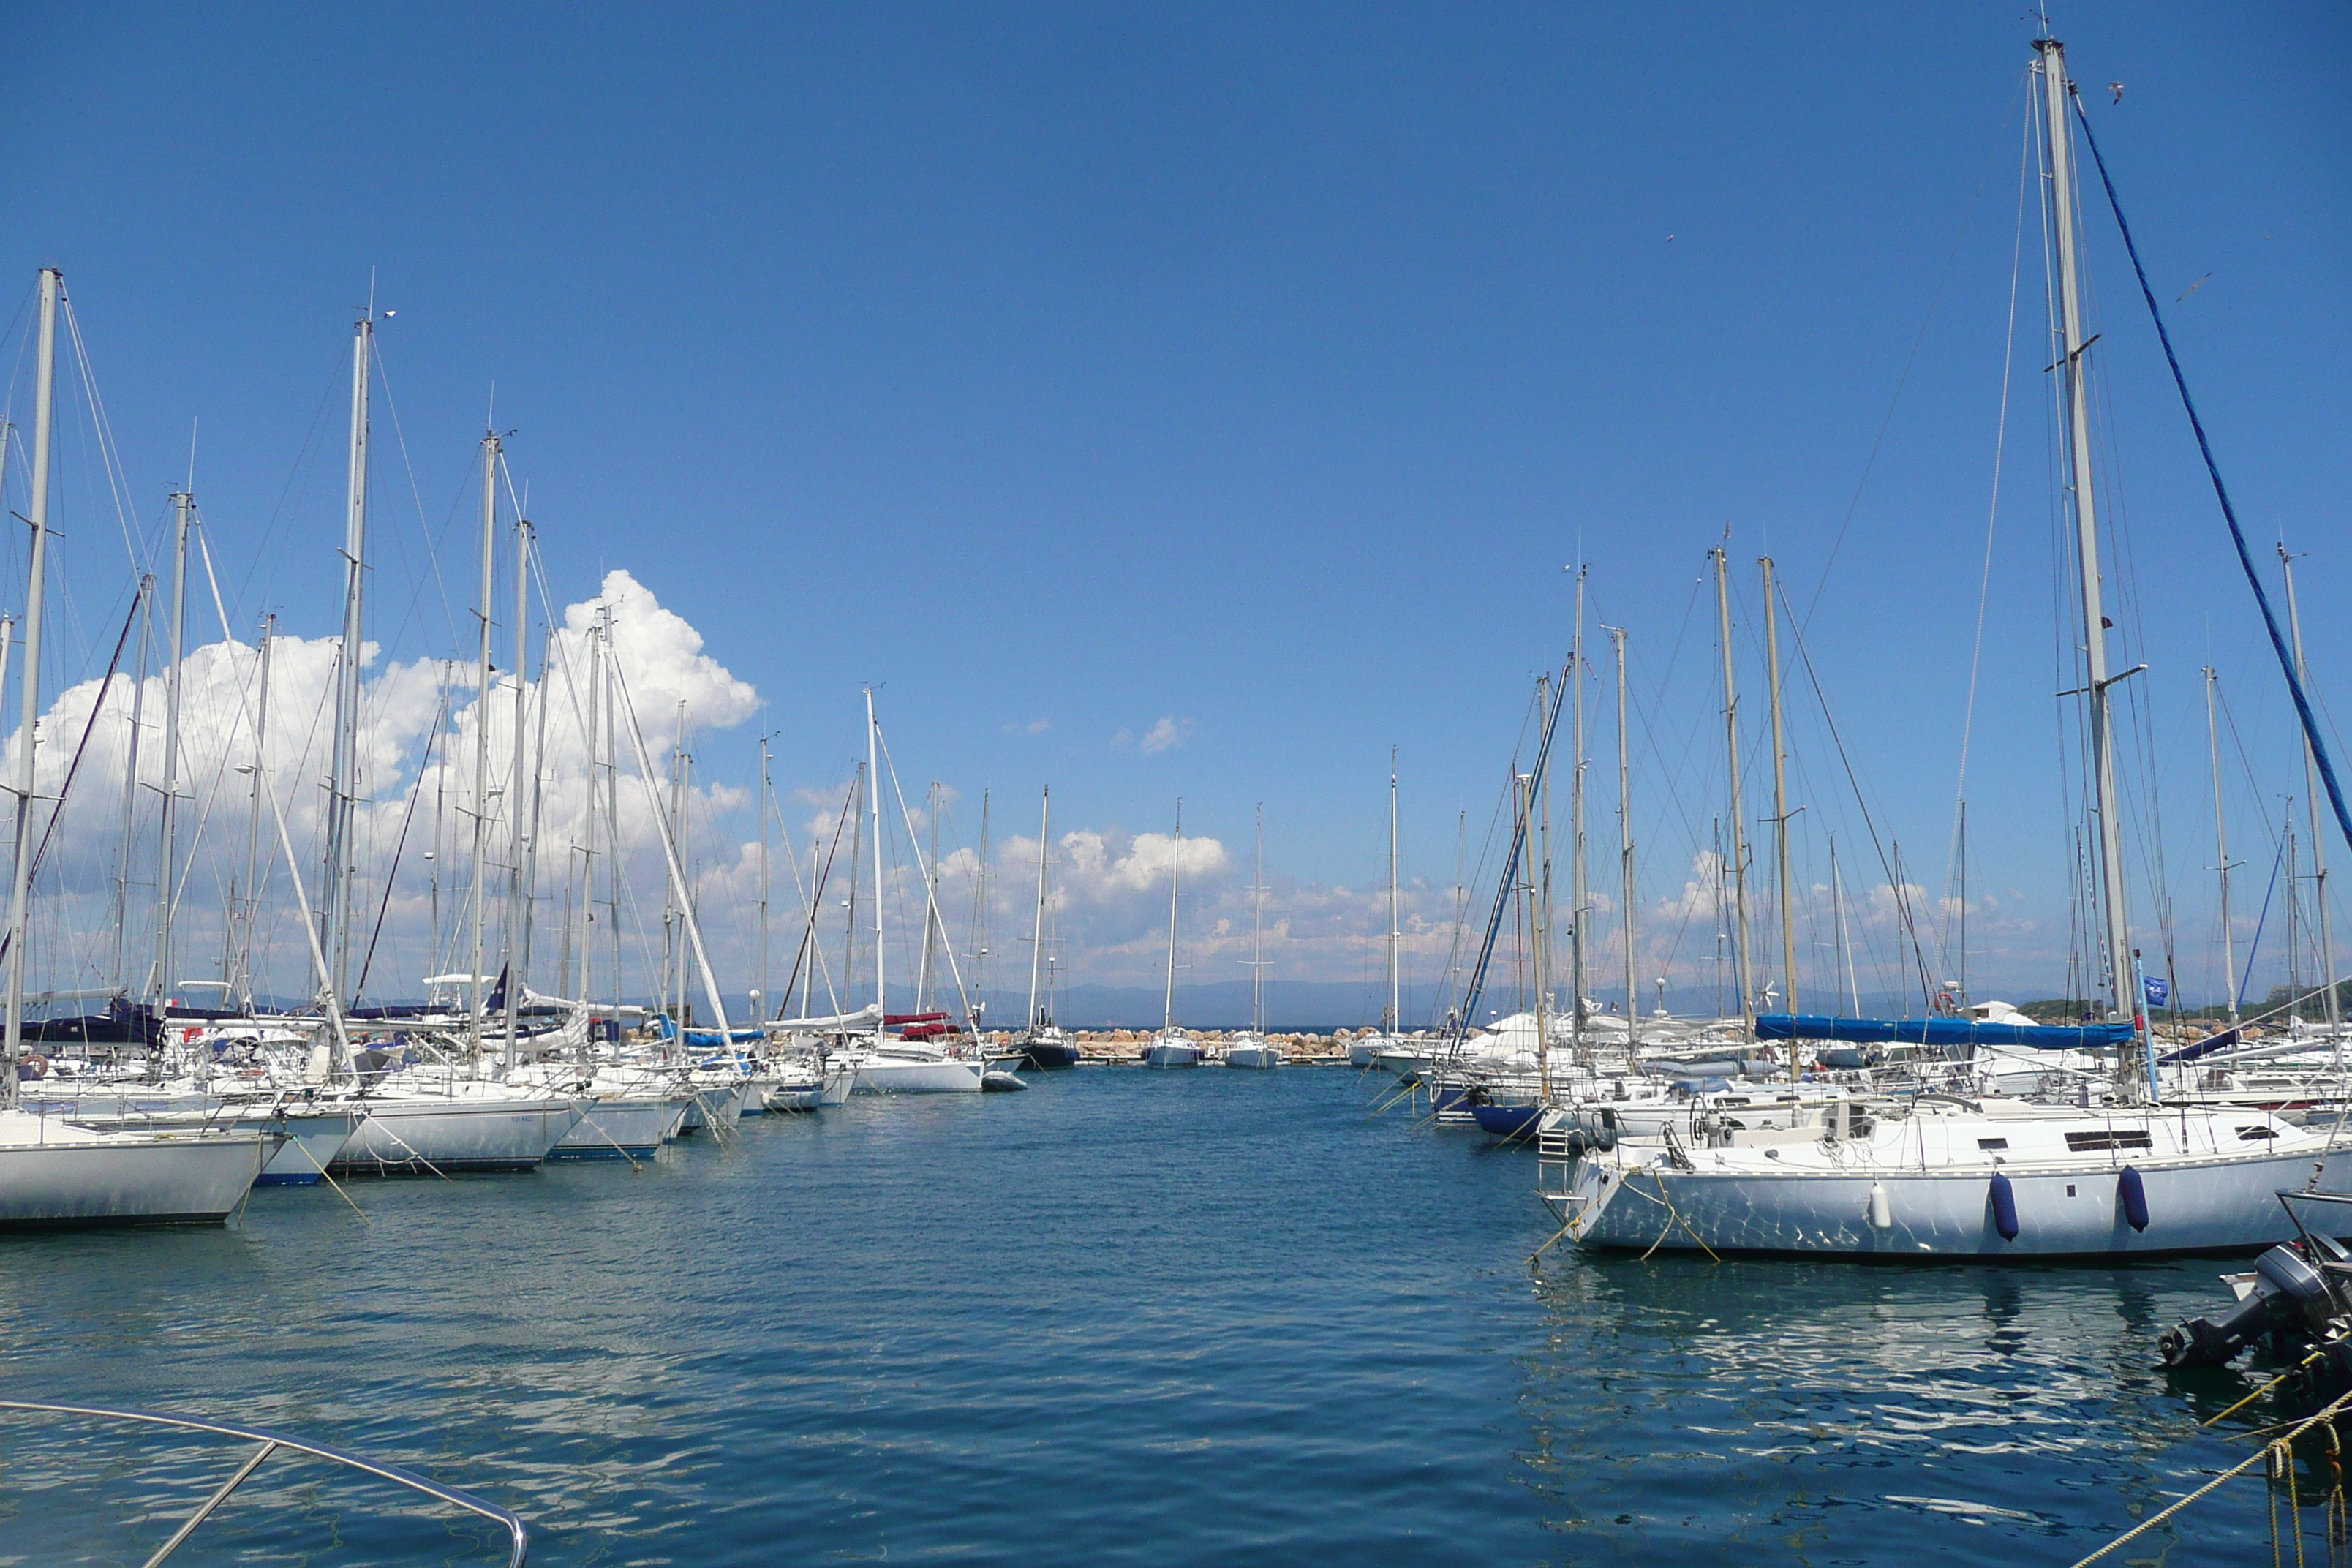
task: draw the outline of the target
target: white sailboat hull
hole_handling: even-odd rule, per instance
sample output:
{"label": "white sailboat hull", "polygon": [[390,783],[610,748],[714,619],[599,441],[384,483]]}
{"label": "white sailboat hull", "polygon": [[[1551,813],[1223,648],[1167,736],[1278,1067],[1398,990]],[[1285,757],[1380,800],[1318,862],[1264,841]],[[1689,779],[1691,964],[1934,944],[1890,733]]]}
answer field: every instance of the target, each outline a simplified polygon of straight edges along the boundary
{"label": "white sailboat hull", "polygon": [[222,1223],[244,1198],[276,1145],[274,1140],[246,1132],[108,1134],[63,1126],[39,1127],[40,1118],[18,1111],[0,1115],[0,1229],[35,1229],[121,1226]]}
{"label": "white sailboat hull", "polygon": [[369,1114],[329,1169],[334,1175],[389,1175],[527,1171],[539,1166],[551,1148],[580,1121],[585,1102],[563,1100],[517,1097],[512,1099],[428,1098],[362,1101]]}
{"label": "white sailboat hull", "polygon": [[[2128,1223],[2121,1164],[2073,1170],[2007,1170],[2017,1235],[2006,1239],[2000,1231],[1988,1169],[1859,1169],[1835,1173],[1720,1174],[1706,1170],[1706,1151],[1697,1151],[1698,1171],[1678,1171],[1662,1157],[1634,1163],[1601,1159],[1580,1161],[1563,1210],[1573,1240],[1595,1248],[1680,1249],[1902,1258],[2093,1258],[2252,1249],[2290,1238],[2294,1229],[2274,1194],[2305,1188],[2315,1163],[2308,1152],[2150,1163],[2137,1167],[2144,1190],[2147,1226],[2138,1231]],[[2352,1151],[2327,1154],[2322,1187],[2340,1191],[2352,1173]],[[1873,1225],[1874,1186],[1883,1193],[1885,1226]]]}
{"label": "white sailboat hull", "polygon": [[984,1069],[982,1063],[951,1058],[927,1059],[874,1057],[861,1063],[856,1070],[855,1092],[871,1094],[980,1093]]}
{"label": "white sailboat hull", "polygon": [[1252,1069],[1270,1069],[1285,1065],[1288,1058],[1279,1047],[1269,1045],[1235,1046],[1228,1049],[1223,1064],[1228,1068]]}
{"label": "white sailboat hull", "polygon": [[635,1160],[652,1157],[684,1116],[684,1105],[656,1097],[637,1098],[614,1097],[592,1100],[576,1123],[549,1148],[545,1156],[549,1161]]}

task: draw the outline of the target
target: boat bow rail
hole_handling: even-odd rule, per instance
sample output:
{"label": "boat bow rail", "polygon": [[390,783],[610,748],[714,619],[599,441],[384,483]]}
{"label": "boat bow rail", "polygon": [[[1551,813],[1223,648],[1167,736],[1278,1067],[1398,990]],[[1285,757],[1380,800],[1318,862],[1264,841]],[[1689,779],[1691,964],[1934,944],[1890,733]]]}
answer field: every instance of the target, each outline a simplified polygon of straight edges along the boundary
{"label": "boat bow rail", "polygon": [[279,1449],[301,1454],[385,1480],[497,1524],[505,1531],[509,1543],[508,1568],[523,1568],[528,1554],[529,1534],[525,1521],[509,1510],[396,1466],[366,1458],[312,1440],[243,1425],[128,1408],[0,1398],[0,1410],[74,1416],[107,1422],[148,1426],[234,1438],[257,1445],[205,1500],[145,1562],[144,1568],[159,1568]]}

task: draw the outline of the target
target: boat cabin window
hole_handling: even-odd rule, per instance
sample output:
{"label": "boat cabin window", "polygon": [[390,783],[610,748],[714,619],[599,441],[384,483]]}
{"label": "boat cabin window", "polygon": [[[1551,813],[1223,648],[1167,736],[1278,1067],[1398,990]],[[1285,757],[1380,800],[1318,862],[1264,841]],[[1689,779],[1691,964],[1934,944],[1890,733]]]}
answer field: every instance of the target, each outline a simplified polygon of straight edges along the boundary
{"label": "boat cabin window", "polygon": [[2103,1150],[2147,1149],[2152,1148],[2152,1137],[2147,1131],[2135,1129],[2067,1131],[2064,1135],[2070,1151],[2079,1152]]}
{"label": "boat cabin window", "polygon": [[1988,1137],[1977,1139],[1977,1142],[1979,1149],[1987,1151],[2006,1150],[2009,1146],[2009,1141],[2004,1137]]}
{"label": "boat cabin window", "polygon": [[2264,1125],[2241,1126],[2236,1129],[2238,1137],[2242,1141],[2255,1141],[2275,1139],[2278,1135],[2276,1129]]}

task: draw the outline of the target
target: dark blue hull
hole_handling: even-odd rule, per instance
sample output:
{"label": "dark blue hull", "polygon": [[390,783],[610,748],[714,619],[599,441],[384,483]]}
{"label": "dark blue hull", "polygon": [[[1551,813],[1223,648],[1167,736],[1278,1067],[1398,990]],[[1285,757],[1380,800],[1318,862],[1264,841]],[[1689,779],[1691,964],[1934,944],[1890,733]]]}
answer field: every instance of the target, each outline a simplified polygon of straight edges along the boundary
{"label": "dark blue hull", "polygon": [[1508,1139],[1532,1139],[1542,1113],[1542,1107],[1528,1105],[1508,1106],[1479,1105],[1473,1109],[1473,1117],[1481,1130],[1496,1138]]}

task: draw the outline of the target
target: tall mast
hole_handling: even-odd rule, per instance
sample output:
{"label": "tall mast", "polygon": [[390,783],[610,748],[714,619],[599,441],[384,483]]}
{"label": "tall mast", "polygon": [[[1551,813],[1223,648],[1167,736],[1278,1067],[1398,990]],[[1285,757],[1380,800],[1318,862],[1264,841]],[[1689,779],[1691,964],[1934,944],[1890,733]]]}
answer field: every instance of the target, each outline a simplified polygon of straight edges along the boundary
{"label": "tall mast", "polygon": [[1589,904],[1585,805],[1586,757],[1585,712],[1582,698],[1586,670],[1583,650],[1584,616],[1587,567],[1580,563],[1576,570],[1575,616],[1570,665],[1570,693],[1573,705],[1573,761],[1571,797],[1572,902],[1570,930],[1571,1031],[1576,1051],[1582,1053],[1586,1017],[1587,955],[1583,940]]}
{"label": "tall mast", "polygon": [[2218,748],[2217,703],[2217,672],[2210,667],[2203,668],[2209,733],[2209,753],[2213,789],[2221,932],[2224,955],[2228,1027],[2234,1032],[2240,1026],[2239,1005],[2230,892],[2230,864],[2226,838],[2226,824]]}
{"label": "tall mast", "polygon": [[114,945],[112,974],[114,986],[127,997],[130,990],[127,948],[131,850],[133,845],[143,726],[145,684],[152,630],[152,609],[156,583],[152,573],[142,574],[133,608],[140,621],[140,637],[128,728],[116,881],[111,926]]}
{"label": "tall mast", "polygon": [[[979,860],[974,871],[973,973],[971,1009],[977,1016],[970,1021],[975,1037],[985,1019],[984,969],[988,954],[987,930],[991,791],[984,787],[981,822]],[[933,869],[936,879],[938,861],[934,846]]]}
{"label": "tall mast", "polygon": [[858,927],[857,900],[862,876],[859,867],[863,853],[864,817],[863,800],[866,780],[866,763],[857,763],[848,805],[853,842],[849,871],[848,897],[845,900],[845,938],[842,995],[849,995],[854,983],[854,962]]}
{"label": "tall mast", "polygon": [[759,952],[755,971],[758,988],[754,1009],[756,1016],[764,1018],[766,1011],[771,940],[770,910],[771,884],[770,859],[770,761],[768,737],[762,736],[759,742],[760,773],[759,811],[760,815],[758,934]]}
{"label": "tall mast", "polygon": [[[1794,915],[1788,837],[1789,815],[1785,766],[1787,758],[1781,705],[1781,669],[1778,648],[1775,566],[1771,557],[1760,557],[1769,674],[1768,681],[1773,758],[1775,847],[1786,1008],[1792,1016],[1800,1011],[1793,924]],[[1801,1080],[1801,1054],[1792,1041],[1789,1057],[1791,1081]]]}
{"label": "tall mast", "polygon": [[472,955],[468,976],[468,1044],[478,1059],[482,1042],[485,854],[488,809],[487,763],[491,691],[492,601],[495,588],[496,477],[502,443],[494,429],[483,437],[483,468],[478,673],[473,792],[472,873],[469,916]]}
{"label": "tall mast", "polygon": [[[1520,887],[1526,897],[1524,918],[1529,936],[1528,949],[1532,956],[1536,1027],[1536,1055],[1540,1100],[1548,1106],[1551,1100],[1550,1053],[1549,1037],[1549,1003],[1546,954],[1549,944],[1538,873],[1530,864]],[[1531,776],[1513,771],[1514,809],[1522,843],[1528,841],[1534,810],[1534,798]]]}
{"label": "tall mast", "polygon": [[1638,982],[1636,972],[1635,878],[1634,841],[1631,819],[1629,728],[1626,698],[1626,629],[1610,626],[1616,664],[1618,746],[1620,776],[1621,864],[1622,882],[1622,936],[1629,1055],[1638,1044],[1639,1022]]}
{"label": "tall mast", "polygon": [[260,804],[266,762],[271,649],[275,633],[275,613],[265,615],[260,625],[257,661],[257,705],[248,826],[248,849],[237,968],[244,1010],[250,1014],[255,1005],[252,963],[253,928],[258,910],[258,853],[260,839]]}
{"label": "tall mast", "polygon": [[507,906],[507,984],[504,990],[505,1066],[510,1072],[516,1064],[515,1038],[520,995],[525,983],[523,965],[523,931],[526,902],[531,890],[525,884],[524,860],[528,847],[525,793],[528,763],[527,724],[530,689],[527,649],[529,558],[531,543],[531,524],[519,514],[514,526],[514,616],[510,628],[514,686],[514,737],[506,805],[509,822],[509,858]]}
{"label": "tall mast", "polygon": [[0,1071],[0,1106],[12,1109],[18,1104],[29,887],[34,849],[30,830],[35,797],[42,623],[47,547],[57,315],[63,274],[47,268],[40,273],[40,305],[27,594],[24,625],[26,645],[20,701],[20,745],[16,792],[5,1027],[5,1071]]}
{"label": "tall mast", "polygon": [[940,784],[934,780],[927,792],[927,811],[929,820],[930,847],[927,879],[927,897],[924,929],[917,986],[916,1011],[930,1011],[935,993],[934,959],[938,931],[937,897],[939,871],[938,830]]}
{"label": "tall mast", "polygon": [[1171,883],[1167,959],[1167,973],[1163,1009],[1163,1030],[1173,1029],[1172,997],[1177,933],[1179,887],[1181,877],[1181,801],[1180,796],[1176,803],[1175,829],[1171,851]]}
{"label": "tall mast", "polygon": [[[1539,952],[1538,955],[1538,986],[1546,992],[1545,1018],[1549,1019],[1552,963],[1552,861],[1549,840],[1552,770],[1547,764],[1538,785],[1531,790],[1529,805],[1536,815],[1532,824],[1540,838],[1530,838],[1531,848],[1539,843],[1540,853],[1538,898],[1540,918]],[[1566,699],[1566,690],[1552,692],[1549,671],[1538,676],[1538,711],[1549,735],[1559,703]],[[1549,1035],[1539,1035],[1540,1048],[1549,1051]]]}
{"label": "tall mast", "polygon": [[619,732],[617,723],[618,689],[620,675],[611,605],[601,607],[601,642],[604,663],[603,715],[605,742],[605,768],[608,881],[608,920],[613,958],[611,982],[616,1011],[623,999],[623,939],[619,911],[622,895],[622,863],[618,806]]}
{"label": "tall mast", "polygon": [[[513,973],[518,985],[509,987],[511,996],[525,976],[532,972],[539,846],[542,816],[546,731],[551,702],[549,680],[554,632],[552,626],[542,628],[541,654],[535,707],[534,735],[529,759],[528,782],[528,816],[521,858],[522,914],[520,955]],[[569,939],[568,901],[563,927],[567,950]],[[566,899],[570,896],[570,880],[566,867]]]}
{"label": "tall mast", "polygon": [[1748,851],[1744,830],[1744,810],[1733,651],[1727,584],[1727,554],[1720,546],[1709,552],[1714,563],[1717,599],[1730,805],[1730,863],[1736,930],[1736,976],[1743,1026],[1749,1040],[1754,1038],[1754,1001],[1751,969],[1747,878]]}
{"label": "tall mast", "polygon": [[1397,748],[1392,744],[1389,800],[1389,863],[1387,958],[1389,994],[1383,1029],[1384,1036],[1394,1037],[1400,1026],[1400,961]]}
{"label": "tall mast", "polygon": [[332,988],[339,998],[348,995],[354,826],[360,792],[358,750],[366,542],[373,306],[354,325],[348,461],[346,535],[342,552],[346,574],[342,637],[336,668],[335,722],[328,790],[323,898],[320,903],[320,943],[327,955]]}
{"label": "tall mast", "polygon": [[1039,988],[1043,950],[1043,923],[1046,897],[1048,847],[1050,840],[1050,785],[1043,791],[1037,869],[1035,910],[1033,926],[1033,961],[1024,1027],[1034,1031],[1043,1026],[1039,1007]]}
{"label": "tall mast", "polygon": [[[870,686],[865,691],[867,723],[870,826],[872,834],[872,868],[874,882],[875,990],[877,1007],[882,1018],[887,1018],[886,967],[884,947],[883,848],[879,805],[878,736]],[[877,1018],[877,1034],[886,1026]]]}
{"label": "tall mast", "polygon": [[578,995],[593,1008],[593,909],[594,905],[600,723],[599,692],[603,673],[603,650],[598,630],[592,628],[583,641],[587,658],[585,733],[586,784],[583,831],[583,888]]}
{"label": "tall mast", "polygon": [[1852,961],[1852,953],[1834,839],[1832,835],[1829,840],[1829,850],[1832,889],[1841,964],[1853,1016],[1859,1016],[1861,1012],[1858,993],[1858,981]]}
{"label": "tall mast", "polygon": [[[2081,301],[2074,164],[2068,100],[2073,89],[2066,77],[2062,46],[2053,38],[2035,41],[2041,58],[2053,226],[2058,247],[2062,392],[2065,405],[2064,434],[2075,520],[2092,763],[2110,987],[2116,1013],[2130,1017],[2146,1046],[2144,1002],[2130,940],[2118,801],[2111,736],[2110,686],[2103,611],[2087,391],[2082,363],[2085,342]],[[2145,1051],[2130,1075],[2149,1099],[2157,1095],[2151,1065]]]}
{"label": "tall mast", "polygon": [[431,867],[428,886],[431,940],[430,964],[436,974],[446,967],[446,953],[442,944],[441,880],[447,856],[446,809],[450,762],[446,748],[446,731],[450,716],[450,689],[454,661],[443,660],[435,734],[439,760],[435,777],[436,803],[433,848],[425,855]]}
{"label": "tall mast", "polygon": [[171,498],[174,507],[174,560],[168,661],[165,675],[164,745],[161,798],[158,906],[152,997],[157,1019],[163,1018],[169,1003],[172,954],[171,940],[176,878],[176,806],[179,791],[180,731],[188,544],[194,500],[193,494],[183,490]]}
{"label": "tall mast", "polygon": [[1252,1030],[1254,1034],[1263,1034],[1262,978],[1262,937],[1264,896],[1263,871],[1263,802],[1256,806],[1253,884],[1253,937],[1252,949],[1253,1009]]}
{"label": "tall mast", "polygon": [[[2306,781],[2305,799],[2309,814],[2312,870],[2320,941],[2320,971],[2326,986],[2326,1017],[2331,1033],[2336,1071],[2344,1068],[2344,1043],[2341,1037],[2341,1012],[2332,935],[2332,919],[2327,893],[2327,877],[2315,755],[2306,732],[2301,744]],[[2297,680],[2308,688],[2308,677],[2305,667],[2298,606],[2291,556],[2282,542],[2278,546],[2288,601],[2291,633]]]}

